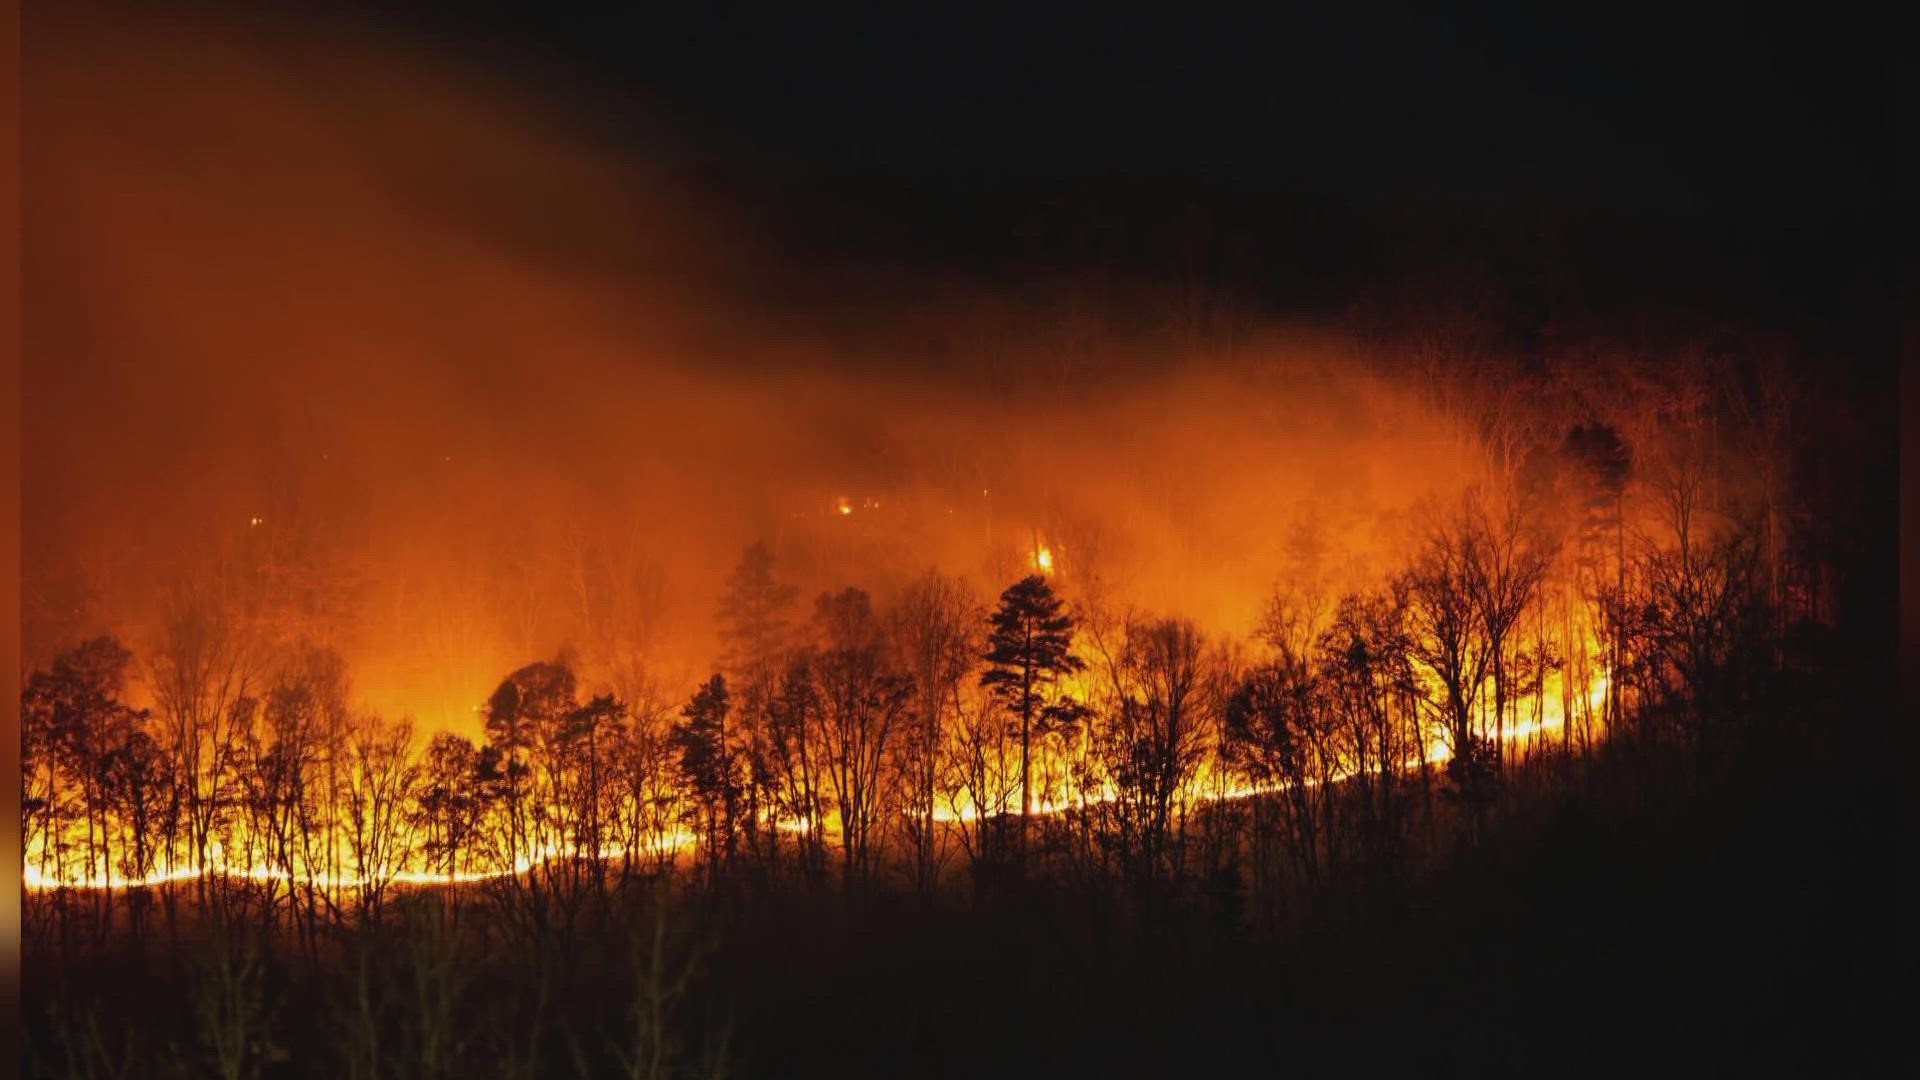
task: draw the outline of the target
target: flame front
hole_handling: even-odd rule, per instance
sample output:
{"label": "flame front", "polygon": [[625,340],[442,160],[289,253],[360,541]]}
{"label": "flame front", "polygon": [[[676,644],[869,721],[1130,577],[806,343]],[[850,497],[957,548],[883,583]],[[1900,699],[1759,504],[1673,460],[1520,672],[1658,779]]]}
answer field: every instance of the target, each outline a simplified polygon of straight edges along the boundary
{"label": "flame front", "polygon": [[[31,891],[157,888],[207,878],[235,879],[263,885],[310,888],[343,900],[363,892],[390,886],[434,887],[473,885],[526,874],[540,867],[583,862],[630,864],[670,862],[700,848],[701,836],[686,827],[664,826],[639,841],[594,847],[545,841],[507,862],[431,869],[421,859],[428,846],[417,831],[403,830],[391,848],[395,855],[369,860],[354,851],[344,836],[336,836],[331,850],[289,863],[229,857],[229,850],[260,850],[267,840],[236,829],[229,839],[211,841],[205,863],[189,859],[136,876],[115,868],[106,850],[90,861],[82,857],[83,830],[31,836],[25,852],[22,883]],[[1073,783],[1074,771],[1057,751],[1043,748],[1036,753],[1035,773],[1056,778],[1035,794],[1034,814],[1047,817],[1087,811],[1119,800],[1123,794],[1111,783],[1084,785]],[[1518,699],[1515,713],[1535,716],[1506,727],[1499,736],[1510,749],[1524,755],[1529,748],[1572,736],[1557,680],[1549,680],[1550,692]],[[1194,806],[1272,795],[1287,790],[1288,783],[1260,784],[1237,774],[1215,750],[1178,793],[1183,804]],[[1410,774],[1445,765],[1454,752],[1446,734],[1432,734],[1421,749],[1383,767]],[[932,821],[947,827],[977,824],[983,813],[965,790],[948,792],[932,810]],[[1604,669],[1596,671],[1580,700],[1589,719],[1601,713],[1611,683]],[[817,827],[797,819],[768,816],[758,824],[790,835],[807,836]],[[844,835],[837,812],[828,809],[816,823],[824,842],[839,843]],[[1326,781],[1343,784],[1359,774],[1349,762],[1327,774]],[[830,789],[813,793],[830,805],[834,794]],[[666,814],[665,820],[681,820],[685,806]],[[1310,776],[1303,783],[1315,787],[1324,781]],[[1011,814],[1018,811],[1001,806],[994,813]],[[545,809],[557,815],[564,808],[554,805]],[[1076,688],[1086,692],[1084,676]]]}

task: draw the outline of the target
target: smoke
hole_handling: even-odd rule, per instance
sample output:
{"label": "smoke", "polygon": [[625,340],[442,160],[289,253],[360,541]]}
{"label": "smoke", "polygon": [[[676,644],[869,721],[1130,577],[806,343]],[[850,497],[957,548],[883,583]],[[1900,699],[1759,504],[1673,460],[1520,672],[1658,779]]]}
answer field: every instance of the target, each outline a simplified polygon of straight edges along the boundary
{"label": "smoke", "polygon": [[927,270],[908,284],[912,310],[870,310],[858,328],[759,299],[766,283],[834,276],[750,234],[741,209],[678,181],[630,137],[616,149],[584,137],[557,102],[336,27],[211,25],[39,13],[28,79],[24,530],[30,663],[88,633],[117,632],[141,650],[174,586],[213,564],[242,564],[281,592],[300,629],[346,653],[367,706],[460,726],[502,673],[563,646],[640,655],[669,687],[691,679],[714,657],[713,599],[743,544],[762,538],[808,592],[851,582],[881,594],[930,565],[973,578],[985,596],[1026,571],[1034,547],[1054,552],[1064,591],[1090,590],[1244,635],[1276,574],[1309,565],[1328,580],[1359,582],[1393,550],[1397,518],[1422,495],[1463,482],[1475,460],[1458,434],[1339,339],[1238,315],[1225,340],[1093,325],[1013,286],[984,295]]}

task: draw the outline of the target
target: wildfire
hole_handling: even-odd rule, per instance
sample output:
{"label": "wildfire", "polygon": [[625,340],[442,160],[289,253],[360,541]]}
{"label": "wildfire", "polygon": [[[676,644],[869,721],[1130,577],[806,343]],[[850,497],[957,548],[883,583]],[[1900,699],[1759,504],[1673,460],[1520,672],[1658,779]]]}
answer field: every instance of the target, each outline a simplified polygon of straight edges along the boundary
{"label": "wildfire", "polygon": [[[207,862],[159,870],[138,878],[100,867],[68,868],[49,874],[40,865],[33,850],[27,851],[22,880],[28,890],[146,888],[213,877],[290,885],[308,885],[341,895],[388,885],[424,887],[475,884],[522,875],[538,867],[559,861],[595,859],[608,862],[638,862],[648,856],[677,856],[697,848],[699,837],[687,829],[672,829],[642,848],[623,846],[589,850],[547,844],[514,860],[514,865],[440,872],[385,863],[356,871],[313,871],[230,860],[218,840],[210,844]],[[1193,780],[1188,796],[1194,803],[1229,802],[1285,791],[1289,784],[1255,784],[1222,772],[1217,760]],[[1109,785],[1081,788],[1070,786],[1035,793],[1034,814],[1054,816],[1118,801],[1122,794]],[[1540,701],[1536,717],[1515,723],[1499,734],[1502,742],[1521,752],[1547,735],[1564,732],[1568,721],[1555,695]],[[970,824],[982,817],[979,809],[958,792],[933,811],[933,820],[944,825]],[[1400,761],[1395,771],[1408,773],[1445,764],[1454,754],[1444,737],[1435,737],[1425,746],[1423,756]],[[1597,711],[1606,698],[1610,681],[1606,672],[1599,671],[1588,688],[1586,706]],[[837,815],[830,811],[819,819],[818,826],[829,838],[840,835]],[[788,834],[806,834],[809,826],[797,820],[777,820],[770,824]],[[1329,776],[1330,783],[1344,783],[1359,774],[1350,766]],[[348,866],[352,858],[341,850],[333,863]],[[1320,779],[1308,777],[1306,786],[1319,787]]]}
{"label": "wildfire", "polygon": [[1054,558],[1050,548],[1043,545],[1037,547],[1033,556],[1034,568],[1042,574],[1050,577],[1054,569]]}
{"label": "wildfire", "polygon": [[[586,851],[548,848],[516,860],[513,867],[445,872],[389,868],[367,873],[326,872],[304,873],[266,864],[238,864],[215,856],[204,865],[190,865],[134,878],[116,871],[50,876],[30,862],[23,869],[23,884],[32,891],[48,891],[63,888],[94,889],[146,888],[210,877],[241,879],[259,883],[308,884],[331,893],[348,893],[388,884],[423,886],[474,884],[522,874],[555,860],[588,858]],[[675,853],[691,849],[696,841],[692,833],[681,831],[667,837],[668,849]],[[596,857],[603,861],[638,860],[643,852],[621,848],[601,850]]]}

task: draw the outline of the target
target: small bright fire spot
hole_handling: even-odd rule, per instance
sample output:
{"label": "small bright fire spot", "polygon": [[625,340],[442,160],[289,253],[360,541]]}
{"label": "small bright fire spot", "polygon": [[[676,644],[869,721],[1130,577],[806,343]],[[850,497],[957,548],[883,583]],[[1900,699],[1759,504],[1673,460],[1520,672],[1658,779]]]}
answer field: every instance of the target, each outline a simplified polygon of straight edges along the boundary
{"label": "small bright fire spot", "polygon": [[252,516],[249,521],[249,527],[257,527],[263,524],[265,518],[258,516]]}

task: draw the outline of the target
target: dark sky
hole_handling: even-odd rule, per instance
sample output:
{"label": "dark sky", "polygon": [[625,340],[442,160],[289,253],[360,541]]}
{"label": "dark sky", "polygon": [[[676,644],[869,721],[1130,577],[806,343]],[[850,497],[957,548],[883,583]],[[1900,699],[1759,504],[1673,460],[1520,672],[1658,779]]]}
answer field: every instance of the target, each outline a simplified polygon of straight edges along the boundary
{"label": "dark sky", "polygon": [[[853,323],[957,276],[998,291],[1042,279],[1159,282],[1198,272],[1207,286],[1280,315],[1328,316],[1380,296],[1410,297],[1482,278],[1543,318],[1565,297],[1579,297],[1602,322],[1649,305],[1826,323],[1859,321],[1862,295],[1881,305],[1892,262],[1887,224],[1894,203],[1892,36],[1879,27],[1739,10],[1557,12],[1538,5],[1439,13],[1410,6],[1338,5],[1268,16],[1035,5],[1032,10],[898,5],[856,13],[799,6],[424,4],[360,0],[257,7],[207,0],[224,33],[253,23],[276,40],[303,17],[317,27],[310,50],[427,55],[531,103],[558,135],[632,159],[707,199],[717,219],[779,254],[769,279],[744,283],[758,298],[814,312],[839,304]],[[540,242],[574,244],[560,256],[607,259],[608,234],[595,229],[558,239],[539,221]]]}
{"label": "dark sky", "polygon": [[1465,200],[1544,199],[1674,215],[1819,216],[1885,196],[1892,68],[1871,26],[1832,27],[1749,11],[1562,14],[1541,5],[1458,16],[1357,4],[1268,18],[1053,8],[991,14],[971,6],[938,13],[914,4],[854,17],[783,5],[760,11],[717,11],[718,5],[608,5],[592,14],[563,5],[460,6],[456,14],[365,5],[360,15],[566,100],[580,122],[609,136],[650,138],[661,117],[689,146],[751,168],[962,183],[1121,176],[1173,177],[1210,185],[1280,185],[1361,197],[1416,195]]}
{"label": "dark sky", "polygon": [[788,5],[737,11],[717,5],[395,5],[312,5],[317,19],[366,30],[471,68],[548,106],[546,115],[583,137],[651,158],[719,197],[741,227],[785,240],[796,264],[866,262],[876,282],[915,280],[914,270],[961,271],[1001,286],[1033,268],[1154,276],[1198,243],[1208,249],[1215,284],[1282,311],[1335,311],[1366,290],[1407,292],[1406,280],[1456,280],[1469,262],[1511,287],[1539,281],[1545,293],[1699,306],[1731,292],[1744,312],[1845,303],[1886,276],[1885,223],[1893,197],[1891,37],[1874,27],[1738,10],[1556,12],[1543,5],[1455,14],[1369,4],[1261,17],[1054,7],[1008,11],[904,5],[852,15]]}

